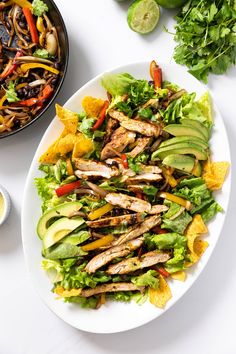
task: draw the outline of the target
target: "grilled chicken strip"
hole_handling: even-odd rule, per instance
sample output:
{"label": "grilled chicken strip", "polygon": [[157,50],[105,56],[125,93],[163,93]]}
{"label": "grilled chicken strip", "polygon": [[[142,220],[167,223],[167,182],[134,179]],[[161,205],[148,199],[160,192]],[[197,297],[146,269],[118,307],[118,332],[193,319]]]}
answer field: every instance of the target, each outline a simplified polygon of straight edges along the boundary
{"label": "grilled chicken strip", "polygon": [[115,130],[111,137],[111,141],[107,144],[105,146],[102,150],[101,153],[101,160],[104,160],[110,157],[111,157],[115,156],[115,152],[113,150],[120,152],[122,152],[128,144],[133,143],[135,140],[136,135],[135,133],[128,130],[123,127],[119,127],[119,128]]}
{"label": "grilled chicken strip", "polygon": [[125,194],[119,193],[109,193],[105,196],[105,200],[109,203],[113,205],[116,205],[122,208],[131,210],[137,212],[143,213],[144,212],[149,212],[151,209],[151,204],[141,199],[134,197],[129,196]]}
{"label": "grilled chicken strip", "polygon": [[128,178],[126,181],[127,184],[131,183],[148,182],[157,182],[161,180],[162,178],[162,176],[158,174],[152,173],[142,173],[144,174],[137,175],[133,177]]}
{"label": "grilled chicken strip", "polygon": [[105,251],[101,253],[100,253],[91,259],[86,266],[85,270],[89,273],[93,273],[97,271],[97,269],[98,269],[110,262],[114,259],[118,257],[124,257],[128,255],[133,251],[140,247],[142,244],[144,240],[143,238],[137,238],[137,239],[127,242],[124,244],[110,248]]}
{"label": "grilled chicken strip", "polygon": [[152,123],[148,123],[140,120],[132,119],[128,117],[123,113],[119,111],[113,110],[115,109],[110,109],[108,113],[112,118],[117,119],[120,123],[120,125],[128,130],[140,133],[140,134],[151,137],[153,136],[155,137],[159,136],[160,132],[160,128],[159,126]]}
{"label": "grilled chicken strip", "polygon": [[138,291],[142,292],[144,289],[144,287],[140,287],[133,284],[134,283],[129,283],[121,282],[119,283],[110,283],[97,286],[94,288],[89,289],[85,289],[81,291],[80,296],[84,297],[88,297],[99,294],[109,292],[128,291]]}
{"label": "grilled chicken strip", "polygon": [[145,173],[151,173],[158,174],[162,173],[162,170],[157,166],[151,165],[147,165],[141,164],[140,167],[141,170],[140,174]]}
{"label": "grilled chicken strip", "polygon": [[94,160],[87,160],[80,158],[76,158],[75,160],[74,158],[75,167],[76,165],[77,169],[74,173],[80,178],[92,176],[99,176],[107,178],[110,178],[114,176],[118,176],[120,173],[117,167],[113,166],[109,167],[105,163],[93,161]]}
{"label": "grilled chicken strip", "polygon": [[112,217],[109,217],[93,221],[89,221],[87,222],[87,226],[91,228],[97,228],[114,226],[125,225],[125,226],[132,225],[142,222],[144,218],[144,215],[141,213],[137,213],[133,214],[130,214]]}
{"label": "grilled chicken strip", "polygon": [[110,141],[112,134],[118,126],[119,124],[116,119],[109,118],[107,122],[106,129],[106,133],[103,140],[103,147]]}
{"label": "grilled chicken strip", "polygon": [[128,241],[135,239],[140,236],[146,232],[147,232],[153,228],[161,223],[161,217],[158,215],[154,215],[147,218],[141,223],[136,226],[130,231],[127,233],[120,236],[118,240],[112,242],[112,245],[120,245]]}
{"label": "grilled chicken strip", "polygon": [[127,154],[129,156],[133,158],[134,158],[142,152],[143,152],[146,147],[150,144],[152,139],[149,137],[141,137],[143,138],[139,138],[136,140],[137,144],[133,150]]}
{"label": "grilled chicken strip", "polygon": [[136,270],[141,269],[152,266],[158,263],[162,263],[167,261],[170,257],[171,256],[167,253],[158,251],[152,251],[142,255],[141,258],[137,257],[133,257],[128,259],[126,259],[118,263],[109,266],[107,271],[105,271],[109,274],[125,274],[136,271]]}
{"label": "grilled chicken strip", "polygon": [[148,213],[152,215],[153,214],[159,214],[159,213],[167,211],[169,208],[167,206],[163,205],[153,205],[151,211]]}
{"label": "grilled chicken strip", "polygon": [[128,190],[135,193],[138,192],[143,192],[143,190],[146,186],[147,187],[149,186],[146,184],[128,184],[127,186]]}
{"label": "grilled chicken strip", "polygon": [[106,164],[111,165],[117,165],[118,168],[119,166],[119,170],[122,175],[122,177],[131,177],[136,175],[136,173],[132,170],[129,167],[128,169],[124,168],[123,163],[122,165],[122,160],[120,158],[116,157],[117,158],[109,158],[105,160]]}

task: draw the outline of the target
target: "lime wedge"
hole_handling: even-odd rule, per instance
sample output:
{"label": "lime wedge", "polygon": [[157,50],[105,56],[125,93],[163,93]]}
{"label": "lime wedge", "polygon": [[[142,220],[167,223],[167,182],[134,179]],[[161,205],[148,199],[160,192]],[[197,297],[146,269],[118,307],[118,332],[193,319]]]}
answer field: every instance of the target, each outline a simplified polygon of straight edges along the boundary
{"label": "lime wedge", "polygon": [[127,17],[128,24],[132,30],[136,32],[141,34],[145,34],[149,33],[154,30],[159,20],[160,15],[160,11],[159,6],[155,0],[137,0],[132,3],[133,4],[129,7]]}

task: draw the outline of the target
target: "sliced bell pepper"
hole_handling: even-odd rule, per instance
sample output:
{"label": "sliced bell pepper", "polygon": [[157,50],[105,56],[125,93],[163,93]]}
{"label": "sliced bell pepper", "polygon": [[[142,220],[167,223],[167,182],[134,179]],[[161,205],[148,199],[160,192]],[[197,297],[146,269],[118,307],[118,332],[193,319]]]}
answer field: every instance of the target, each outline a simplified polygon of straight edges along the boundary
{"label": "sliced bell pepper", "polygon": [[33,15],[30,8],[28,7],[23,7],[23,12],[25,16],[30,32],[32,40],[33,43],[37,44],[39,40],[38,35],[37,29],[35,23],[33,16]]}
{"label": "sliced bell pepper", "polygon": [[34,97],[27,100],[21,101],[17,103],[21,106],[23,106],[30,107],[37,104],[38,106],[42,106],[44,102],[45,99],[49,98],[53,91],[52,87],[50,85],[46,85],[42,92],[42,94],[38,97]]}
{"label": "sliced bell pepper", "polygon": [[107,101],[105,101],[101,111],[96,122],[92,128],[93,132],[94,131],[100,128],[100,127],[105,119],[106,115],[106,111],[109,106],[109,102]]}
{"label": "sliced bell pepper", "polygon": [[160,274],[165,277],[168,277],[170,274],[166,269],[162,267],[158,267],[158,269],[157,269]]}
{"label": "sliced bell pepper", "polygon": [[10,60],[8,64],[5,68],[3,72],[0,74],[0,78],[3,79],[7,78],[10,75],[16,70],[18,64],[16,63],[15,59],[21,56],[22,55],[22,51],[20,49],[16,54],[13,60]]}
{"label": "sliced bell pepper", "polygon": [[121,153],[121,157],[122,163],[124,168],[127,169],[129,168],[128,160],[126,155],[124,152],[122,155]]}
{"label": "sliced bell pepper", "polygon": [[57,188],[56,190],[55,188],[55,191],[58,197],[60,197],[69,193],[75,190],[75,189],[80,187],[81,186],[81,182],[79,179],[78,181],[67,184]]}
{"label": "sliced bell pepper", "polygon": [[103,206],[93,211],[88,214],[88,218],[91,220],[94,220],[99,218],[105,214],[111,211],[114,207],[114,206],[108,203]]}
{"label": "sliced bell pepper", "polygon": [[165,178],[168,182],[172,188],[176,187],[176,186],[178,183],[176,179],[170,174],[167,171],[163,166],[162,168],[162,173]]}
{"label": "sliced bell pepper", "polygon": [[182,206],[187,210],[189,210],[193,207],[192,206],[191,202],[183,198],[177,196],[173,194],[166,192],[162,192],[157,195],[161,198],[166,199]]}
{"label": "sliced bell pepper", "polygon": [[71,161],[69,158],[66,160],[66,166],[68,175],[70,176],[74,175],[74,173]]}
{"label": "sliced bell pepper", "polygon": [[3,107],[4,102],[7,100],[7,96],[5,94],[0,100],[0,109],[4,108]]}
{"label": "sliced bell pepper", "polygon": [[97,240],[85,245],[81,247],[82,250],[88,252],[86,251],[91,251],[101,247],[105,246],[110,243],[114,240],[114,236],[112,235],[107,235]]}
{"label": "sliced bell pepper", "polygon": [[150,65],[150,75],[154,82],[154,87],[157,88],[161,88],[162,86],[162,71],[161,69],[154,60],[153,60]]}
{"label": "sliced bell pepper", "polygon": [[31,9],[32,7],[32,5],[29,1],[25,0],[14,0],[12,1],[18,5],[23,8],[27,8]]}
{"label": "sliced bell pepper", "polygon": [[22,64],[21,67],[20,66],[22,72],[25,73],[29,70],[32,69],[38,68],[42,68],[53,73],[57,75],[60,73],[59,70],[56,69],[47,65],[39,63],[28,63],[26,64]]}
{"label": "sliced bell pepper", "polygon": [[153,231],[158,234],[165,234],[169,232],[165,229],[163,229],[159,226],[154,226],[156,227],[152,228]]}
{"label": "sliced bell pepper", "polygon": [[141,192],[136,192],[135,194],[137,198],[144,200],[144,194]]}

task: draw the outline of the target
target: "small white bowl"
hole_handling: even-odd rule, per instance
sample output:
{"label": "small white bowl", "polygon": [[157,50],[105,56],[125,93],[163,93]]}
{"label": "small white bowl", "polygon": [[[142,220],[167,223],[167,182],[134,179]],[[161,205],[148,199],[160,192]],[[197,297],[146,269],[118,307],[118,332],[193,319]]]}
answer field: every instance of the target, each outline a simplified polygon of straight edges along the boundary
{"label": "small white bowl", "polygon": [[2,195],[3,199],[3,212],[1,216],[0,214],[0,226],[5,222],[9,215],[11,204],[10,197],[8,193],[4,187],[0,185],[0,195]]}

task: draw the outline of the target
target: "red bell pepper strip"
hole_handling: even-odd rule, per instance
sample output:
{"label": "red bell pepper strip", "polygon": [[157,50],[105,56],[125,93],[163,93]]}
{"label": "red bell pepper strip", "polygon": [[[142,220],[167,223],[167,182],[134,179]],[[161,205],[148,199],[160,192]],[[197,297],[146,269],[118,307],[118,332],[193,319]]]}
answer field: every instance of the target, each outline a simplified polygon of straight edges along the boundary
{"label": "red bell pepper strip", "polygon": [[157,88],[161,88],[162,86],[162,69],[157,66],[158,67],[154,68],[154,87]]}
{"label": "red bell pepper strip", "polygon": [[52,93],[53,92],[53,88],[49,85],[46,85],[42,92],[42,93],[38,98],[34,97],[27,100],[21,101],[17,103],[21,106],[23,106],[30,107],[37,104],[37,105],[42,106],[44,102],[44,100],[48,98]]}
{"label": "red bell pepper strip", "polygon": [[144,200],[144,194],[141,192],[136,192],[135,194],[137,198]]}
{"label": "red bell pepper strip", "polygon": [[160,274],[165,277],[168,277],[170,274],[166,269],[162,267],[158,267],[158,269],[157,269]]}
{"label": "red bell pepper strip", "polygon": [[33,43],[37,44],[39,40],[38,34],[35,22],[33,16],[33,15],[30,9],[25,7],[24,9],[23,7],[23,12],[25,16],[27,23],[29,27],[30,32],[32,40]]}
{"label": "red bell pepper strip", "polygon": [[79,188],[81,185],[81,181],[79,180],[74,182],[73,182],[62,186],[57,188],[56,190],[55,188],[55,191],[58,197],[60,197],[71,192],[77,188]]}
{"label": "red bell pepper strip", "polygon": [[0,74],[0,78],[3,79],[4,79],[13,73],[16,69],[18,64],[17,64],[15,59],[21,56],[22,55],[22,51],[20,49],[16,54],[13,60],[9,61],[9,64],[5,67],[4,71]]}
{"label": "red bell pepper strip", "polygon": [[154,60],[153,60],[150,65],[150,74],[154,82],[154,87],[157,88],[161,88],[162,86],[162,71],[161,69]]}
{"label": "red bell pepper strip", "polygon": [[50,85],[46,85],[38,99],[38,105],[42,105],[41,106],[43,105],[44,101],[45,100],[50,97],[54,90],[53,89]]}
{"label": "red bell pepper strip", "polygon": [[109,102],[107,101],[105,101],[100,113],[96,122],[92,128],[93,132],[94,131],[98,129],[99,129],[102,124],[104,120],[106,115],[106,111],[109,105]]}
{"label": "red bell pepper strip", "polygon": [[165,234],[169,232],[165,229],[163,229],[159,226],[154,226],[156,227],[152,228],[153,231],[158,234]]}
{"label": "red bell pepper strip", "polygon": [[122,155],[121,153],[121,157],[122,163],[124,168],[127,169],[129,168],[128,160],[126,155],[124,152]]}
{"label": "red bell pepper strip", "polygon": [[19,104],[21,106],[30,107],[38,103],[38,98],[32,98],[22,101],[17,102],[17,104]]}

